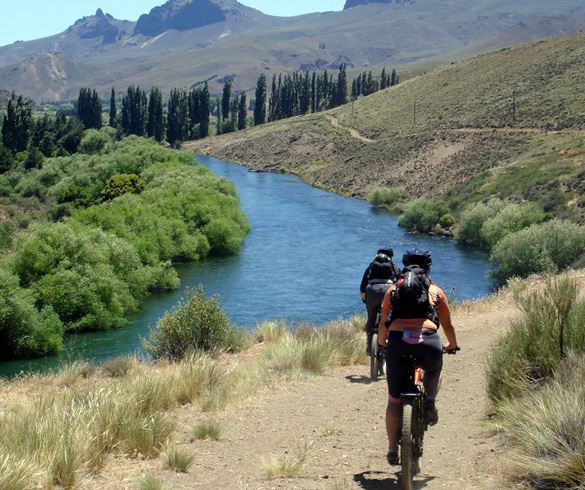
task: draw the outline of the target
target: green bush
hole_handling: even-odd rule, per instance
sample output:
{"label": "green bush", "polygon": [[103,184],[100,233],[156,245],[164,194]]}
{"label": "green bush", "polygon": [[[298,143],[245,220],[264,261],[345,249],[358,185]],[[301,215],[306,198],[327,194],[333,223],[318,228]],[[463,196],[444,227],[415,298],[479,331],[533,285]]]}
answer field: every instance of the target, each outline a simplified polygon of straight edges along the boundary
{"label": "green bush", "polygon": [[90,129],[85,132],[80,144],[80,152],[86,154],[100,154],[108,152],[113,147],[113,140],[111,135],[106,132],[101,130]]}
{"label": "green bush", "polygon": [[492,274],[496,279],[503,281],[512,276],[526,277],[535,273],[555,273],[563,270],[582,257],[585,252],[585,228],[574,223],[562,220],[553,220],[541,224],[537,224],[507,236],[497,243],[490,255],[490,262],[495,265],[496,269]]}
{"label": "green bush", "polygon": [[451,229],[454,225],[456,221],[454,217],[451,214],[447,213],[441,217],[439,221],[439,225],[442,229],[447,230]]}
{"label": "green bush", "polygon": [[149,340],[143,340],[143,344],[146,349],[154,358],[181,359],[191,351],[198,350],[227,349],[231,347],[230,340],[234,334],[234,329],[227,315],[222,311],[220,302],[217,296],[207,298],[201,285],[199,289],[186,289],[186,298],[179,305],[168,312],[158,321],[156,330],[151,330]]}
{"label": "green bush", "polygon": [[135,174],[117,174],[108,179],[102,192],[104,199],[111,200],[126,194],[139,194],[145,190],[145,182],[140,177]]}
{"label": "green bush", "polygon": [[436,229],[442,216],[446,214],[448,210],[446,205],[434,200],[426,198],[420,198],[405,204],[399,223],[400,226],[420,232],[428,232]]}
{"label": "green bush", "polygon": [[395,204],[403,198],[405,194],[405,189],[400,187],[393,188],[379,188],[370,193],[368,197],[368,200],[372,206],[391,206]]}
{"label": "green bush", "polygon": [[547,216],[537,203],[531,202],[527,202],[520,204],[512,203],[507,205],[503,208],[494,216],[485,221],[480,230],[480,235],[483,243],[485,243],[488,250],[491,250],[501,239],[510,234],[521,230],[535,224],[543,222]]}
{"label": "green bush", "polygon": [[570,351],[585,352],[585,302],[577,301],[578,287],[575,282],[565,278],[548,280],[545,289],[541,292],[533,292],[517,298],[517,303],[523,313],[523,318],[513,323],[511,329],[502,335],[491,350],[487,364],[487,386],[489,398],[496,406],[506,400],[521,396],[548,381],[561,361],[564,354]]}
{"label": "green bush", "polygon": [[55,353],[61,349],[62,341],[63,327],[59,319],[51,308],[44,308],[39,312],[35,305],[35,301],[31,292],[19,287],[18,278],[4,270],[0,269],[0,359],[4,360],[14,357],[29,357]]}
{"label": "green bush", "polygon": [[456,239],[462,243],[487,248],[487,244],[484,241],[481,235],[481,230],[485,222],[497,215],[506,205],[503,201],[497,199],[493,199],[485,203],[477,203],[466,208],[461,215],[458,228],[455,234]]}

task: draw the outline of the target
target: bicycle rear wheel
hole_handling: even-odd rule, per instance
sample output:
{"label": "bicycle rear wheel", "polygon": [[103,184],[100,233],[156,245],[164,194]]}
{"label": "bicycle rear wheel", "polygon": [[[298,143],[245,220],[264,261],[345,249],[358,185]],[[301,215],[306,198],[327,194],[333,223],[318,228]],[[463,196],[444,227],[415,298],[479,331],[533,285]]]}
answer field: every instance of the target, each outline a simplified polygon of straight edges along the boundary
{"label": "bicycle rear wheel", "polygon": [[[413,425],[415,422],[413,419],[413,405],[411,401],[405,401],[403,405],[402,426],[402,434],[400,451],[401,475],[401,488],[404,490],[413,490],[413,478],[415,473],[415,460],[419,459],[414,457],[414,448]],[[418,461],[416,463],[418,466]]]}
{"label": "bicycle rear wheel", "polygon": [[379,356],[380,347],[378,343],[378,336],[375,332],[372,337],[372,343],[370,357],[370,376],[372,381],[377,381],[378,379],[380,367],[380,354]]}

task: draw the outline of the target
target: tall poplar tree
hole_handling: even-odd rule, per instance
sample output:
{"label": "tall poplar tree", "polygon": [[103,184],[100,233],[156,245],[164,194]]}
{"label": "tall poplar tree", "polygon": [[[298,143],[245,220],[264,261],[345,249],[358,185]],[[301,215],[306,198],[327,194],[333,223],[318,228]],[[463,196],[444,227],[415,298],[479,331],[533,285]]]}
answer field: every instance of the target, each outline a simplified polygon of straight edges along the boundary
{"label": "tall poplar tree", "polygon": [[227,119],[230,113],[231,93],[232,83],[229,79],[224,82],[222,101],[222,113],[223,119]]}
{"label": "tall poplar tree", "polygon": [[149,137],[154,137],[156,141],[160,143],[164,140],[165,132],[164,121],[163,106],[162,93],[158,87],[153,87],[150,94],[148,108],[148,116],[147,133]]}
{"label": "tall poplar tree", "polygon": [[32,115],[32,101],[24,99],[23,95],[16,96],[13,91],[7,105],[6,115],[4,118],[2,128],[2,141],[4,146],[16,153],[26,151],[34,129],[34,123]]}
{"label": "tall poplar tree", "polygon": [[256,126],[266,123],[266,100],[267,92],[266,81],[266,77],[264,73],[261,73],[258,79],[256,88],[255,97],[254,119],[254,123]]}
{"label": "tall poplar tree", "polygon": [[237,126],[239,130],[245,129],[247,125],[247,99],[246,94],[244,91],[240,96],[239,100],[238,109],[238,122]]}
{"label": "tall poplar tree", "polygon": [[115,88],[113,87],[112,86],[110,100],[109,121],[109,125],[114,128],[118,127],[117,126],[117,112],[116,99]]}

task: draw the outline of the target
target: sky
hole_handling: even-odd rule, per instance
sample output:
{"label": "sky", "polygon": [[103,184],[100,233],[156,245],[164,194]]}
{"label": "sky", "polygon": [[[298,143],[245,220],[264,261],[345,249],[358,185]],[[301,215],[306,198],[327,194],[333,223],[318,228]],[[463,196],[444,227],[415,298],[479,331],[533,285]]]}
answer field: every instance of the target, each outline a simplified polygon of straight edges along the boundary
{"label": "sky", "polygon": [[[118,19],[136,21],[140,15],[147,13],[154,7],[164,4],[167,0],[24,0],[0,0],[0,47],[18,40],[31,40],[49,36],[62,32],[79,18],[93,14],[99,8]],[[266,14],[281,16],[291,16],[314,12],[319,12],[343,9],[346,0],[241,0],[240,3],[257,9]]]}

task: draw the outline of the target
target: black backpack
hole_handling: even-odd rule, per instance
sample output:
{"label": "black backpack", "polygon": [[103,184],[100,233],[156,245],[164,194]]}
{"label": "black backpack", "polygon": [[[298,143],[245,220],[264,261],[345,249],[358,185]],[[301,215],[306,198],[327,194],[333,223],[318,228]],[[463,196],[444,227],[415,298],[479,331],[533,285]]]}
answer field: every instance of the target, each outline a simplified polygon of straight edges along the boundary
{"label": "black backpack", "polygon": [[425,270],[416,265],[412,265],[405,268],[402,274],[402,278],[398,282],[391,298],[391,321],[400,318],[410,319],[413,318],[425,318],[437,323],[436,312],[430,303],[429,290],[431,282],[427,275]]}

